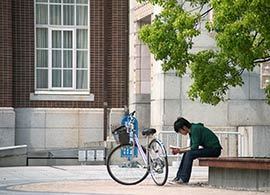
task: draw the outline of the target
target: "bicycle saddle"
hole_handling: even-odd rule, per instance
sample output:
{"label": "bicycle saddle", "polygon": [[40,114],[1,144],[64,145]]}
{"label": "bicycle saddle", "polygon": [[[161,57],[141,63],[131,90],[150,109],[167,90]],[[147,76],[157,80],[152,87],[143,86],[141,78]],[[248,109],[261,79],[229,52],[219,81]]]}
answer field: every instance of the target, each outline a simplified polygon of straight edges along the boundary
{"label": "bicycle saddle", "polygon": [[152,135],[156,133],[156,129],[152,128],[148,128],[150,129],[146,129],[142,130],[142,134],[143,136],[147,136]]}

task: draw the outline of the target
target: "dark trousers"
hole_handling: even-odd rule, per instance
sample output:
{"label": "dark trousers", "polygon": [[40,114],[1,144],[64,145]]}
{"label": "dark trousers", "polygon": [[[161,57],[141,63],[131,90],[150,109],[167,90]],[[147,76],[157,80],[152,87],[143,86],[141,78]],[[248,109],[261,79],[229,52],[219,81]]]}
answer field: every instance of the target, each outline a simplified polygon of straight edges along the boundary
{"label": "dark trousers", "polygon": [[188,183],[191,175],[193,160],[200,157],[216,157],[220,156],[221,152],[221,149],[219,148],[202,148],[204,149],[199,149],[191,150],[183,154],[183,155],[180,166],[179,167],[176,178],[179,180],[180,178],[183,182]]}

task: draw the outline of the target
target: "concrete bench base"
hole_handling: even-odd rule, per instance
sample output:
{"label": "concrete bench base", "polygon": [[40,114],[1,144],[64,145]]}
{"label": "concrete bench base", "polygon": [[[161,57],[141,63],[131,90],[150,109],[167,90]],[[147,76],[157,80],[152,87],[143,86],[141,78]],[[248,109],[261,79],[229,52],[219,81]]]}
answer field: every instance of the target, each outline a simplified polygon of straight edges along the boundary
{"label": "concrete bench base", "polygon": [[270,159],[262,158],[203,158],[199,160],[199,165],[204,166],[209,166],[209,177],[208,181],[211,186],[227,188],[238,189],[250,190],[263,191],[270,191]]}
{"label": "concrete bench base", "polygon": [[0,148],[0,167],[7,166],[24,166],[26,165],[27,151],[27,145],[21,145],[17,146],[1,147]]}
{"label": "concrete bench base", "polygon": [[252,190],[261,191],[270,191],[270,171],[268,170],[261,170],[235,169],[229,169],[223,168],[209,167],[209,180],[208,178],[209,185],[217,187],[229,188],[236,189]]}

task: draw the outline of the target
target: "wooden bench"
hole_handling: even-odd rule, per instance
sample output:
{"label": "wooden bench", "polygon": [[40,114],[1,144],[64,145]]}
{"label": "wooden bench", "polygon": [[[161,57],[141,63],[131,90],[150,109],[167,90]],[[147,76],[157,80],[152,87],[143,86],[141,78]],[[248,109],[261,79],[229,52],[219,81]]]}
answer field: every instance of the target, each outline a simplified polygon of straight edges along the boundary
{"label": "wooden bench", "polygon": [[218,187],[244,189],[249,190],[266,191],[270,191],[270,158],[260,158],[240,157],[242,158],[236,157],[222,157],[218,158],[199,158],[199,166],[209,166],[209,174],[208,181],[209,185]]}

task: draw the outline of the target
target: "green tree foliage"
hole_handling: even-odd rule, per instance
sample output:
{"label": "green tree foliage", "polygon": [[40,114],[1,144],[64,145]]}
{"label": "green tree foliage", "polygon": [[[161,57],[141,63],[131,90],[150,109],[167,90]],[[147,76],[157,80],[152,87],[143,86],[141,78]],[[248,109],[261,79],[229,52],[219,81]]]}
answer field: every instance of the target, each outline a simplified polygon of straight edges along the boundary
{"label": "green tree foliage", "polygon": [[[193,81],[188,93],[191,100],[198,99],[204,103],[215,105],[224,100],[226,93],[230,87],[240,86],[243,84],[242,75],[243,71],[251,71],[262,62],[270,61],[270,0],[185,0],[137,0],[140,2],[148,2],[152,4],[161,6],[163,9],[155,18],[151,24],[143,26],[139,32],[139,36],[142,41],[147,44],[155,59],[162,61],[162,67],[165,72],[171,69],[176,71],[177,75],[181,77],[185,74],[188,67],[191,71],[191,77]],[[216,43],[216,49],[201,50],[197,52],[192,51],[194,37],[200,36],[202,28],[198,28],[198,25],[202,25],[202,19],[207,16],[210,10],[213,10],[214,15],[213,20],[204,23],[207,30],[214,35]],[[268,99],[268,103],[270,103],[270,86],[268,86],[265,91]],[[192,7],[192,11],[185,8],[187,4]],[[206,12],[201,12],[207,8],[209,8]]]}

